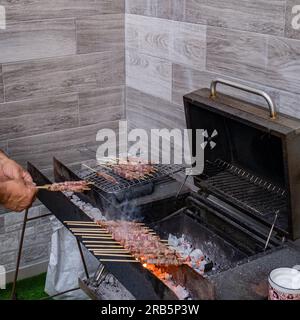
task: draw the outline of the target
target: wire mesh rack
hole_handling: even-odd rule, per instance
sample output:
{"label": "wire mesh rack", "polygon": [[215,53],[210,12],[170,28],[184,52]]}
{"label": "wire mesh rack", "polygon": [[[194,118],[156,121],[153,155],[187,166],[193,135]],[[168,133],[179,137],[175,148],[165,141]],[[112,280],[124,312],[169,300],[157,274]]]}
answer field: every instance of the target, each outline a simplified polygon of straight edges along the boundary
{"label": "wire mesh rack", "polygon": [[[146,176],[141,179],[128,180],[122,177],[115,173],[109,168],[102,165],[92,166],[93,171],[86,169],[81,170],[80,175],[81,178],[88,181],[93,183],[94,186],[107,193],[116,193],[121,192],[134,187],[141,186],[145,185],[149,183],[156,182],[183,170],[185,169],[182,165],[172,164],[168,165],[162,164],[152,164],[155,170],[150,176]],[[115,179],[117,183],[114,183],[105,179],[97,174],[102,172],[107,174]]]}
{"label": "wire mesh rack", "polygon": [[206,161],[204,173],[200,176],[203,181],[203,186],[211,191],[218,196],[234,202],[245,209],[261,216],[273,215],[276,213],[281,213],[287,211],[288,202],[286,190],[250,173],[242,168],[226,162],[222,160],[218,159],[214,162]]}

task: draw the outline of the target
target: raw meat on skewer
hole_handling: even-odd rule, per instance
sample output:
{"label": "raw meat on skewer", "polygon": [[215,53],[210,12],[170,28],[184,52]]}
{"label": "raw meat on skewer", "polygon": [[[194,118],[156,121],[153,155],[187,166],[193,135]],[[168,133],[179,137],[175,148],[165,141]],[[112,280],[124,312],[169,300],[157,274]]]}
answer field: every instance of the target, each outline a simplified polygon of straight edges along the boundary
{"label": "raw meat on skewer", "polygon": [[50,185],[40,186],[36,187],[39,189],[44,189],[48,191],[55,192],[59,192],[57,191],[64,192],[76,192],[78,193],[90,190],[90,187],[89,187],[92,183],[85,181],[64,181],[66,182],[58,183],[54,183]]}
{"label": "raw meat on skewer", "polygon": [[116,240],[137,259],[142,263],[153,264],[163,266],[178,266],[184,263],[183,259],[177,254],[175,250],[170,249],[166,244],[162,243],[158,235],[153,234],[141,224],[132,222],[122,221],[99,221],[95,222],[102,227],[107,229],[112,236],[114,240]]}

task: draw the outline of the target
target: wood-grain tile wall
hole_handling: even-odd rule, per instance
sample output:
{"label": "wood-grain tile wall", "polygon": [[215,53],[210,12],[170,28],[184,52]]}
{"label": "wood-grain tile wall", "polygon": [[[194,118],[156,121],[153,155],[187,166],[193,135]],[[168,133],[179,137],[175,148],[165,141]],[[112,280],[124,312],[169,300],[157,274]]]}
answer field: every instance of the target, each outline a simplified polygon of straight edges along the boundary
{"label": "wood-grain tile wall", "polygon": [[[168,124],[170,108],[165,105],[182,105],[182,98],[184,94],[202,87],[209,87],[211,81],[216,78],[223,78],[242,83],[267,91],[275,100],[281,112],[300,118],[300,0],[229,0],[225,1],[213,0],[126,0],[126,21],[125,25],[127,60],[126,66],[127,74],[127,85],[135,90],[127,90],[127,115],[131,123],[136,125],[147,123],[149,114],[144,112],[136,105],[136,113],[132,101],[132,96],[137,96],[136,89],[147,95],[150,106],[151,96],[161,105],[155,109],[158,127],[164,120]],[[221,88],[223,92],[266,106],[263,99],[226,88]],[[160,75],[167,65],[168,71],[164,73],[163,82]],[[151,116],[151,124],[155,126],[155,122]],[[140,104],[144,106],[145,98]],[[178,127],[182,122],[178,121]]]}
{"label": "wood-grain tile wall", "polygon": [[[46,169],[51,166],[51,159],[54,154],[69,164],[77,162],[85,156],[77,150],[79,146],[95,145],[97,127],[101,128],[105,125],[114,128],[118,120],[124,118],[125,86],[125,24],[124,20],[125,0],[22,0],[16,1],[2,0],[0,4],[5,6],[7,22],[6,29],[0,31],[0,148],[4,148],[14,158],[23,164],[29,160]],[[91,157],[90,153],[85,157]]]}

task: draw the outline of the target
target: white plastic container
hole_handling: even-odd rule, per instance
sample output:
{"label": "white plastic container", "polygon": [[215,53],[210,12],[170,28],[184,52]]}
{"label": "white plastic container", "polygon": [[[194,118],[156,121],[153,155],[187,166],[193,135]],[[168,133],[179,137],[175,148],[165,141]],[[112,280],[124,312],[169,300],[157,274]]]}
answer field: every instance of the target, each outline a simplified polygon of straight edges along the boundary
{"label": "white plastic container", "polygon": [[300,265],[289,268],[279,268],[274,270],[270,273],[268,281],[269,283],[269,300],[300,300]]}

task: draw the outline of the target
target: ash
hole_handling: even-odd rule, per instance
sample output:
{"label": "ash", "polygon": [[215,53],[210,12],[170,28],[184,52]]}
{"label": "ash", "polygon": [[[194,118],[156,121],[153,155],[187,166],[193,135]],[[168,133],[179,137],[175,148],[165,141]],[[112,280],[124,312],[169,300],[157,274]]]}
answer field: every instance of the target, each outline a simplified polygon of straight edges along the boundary
{"label": "ash", "polygon": [[78,196],[71,192],[64,192],[64,193],[71,201],[74,204],[83,211],[84,211],[84,213],[92,219],[95,220],[99,220],[103,221],[107,219],[104,217],[99,209],[92,206],[92,205],[81,200]]}
{"label": "ash", "polygon": [[170,234],[168,239],[168,243],[170,247],[171,247],[181,255],[194,270],[202,275],[204,274],[205,266],[207,263],[204,256],[203,252],[199,249],[195,248],[187,239],[186,241],[185,235],[183,235],[179,238],[174,235]]}

